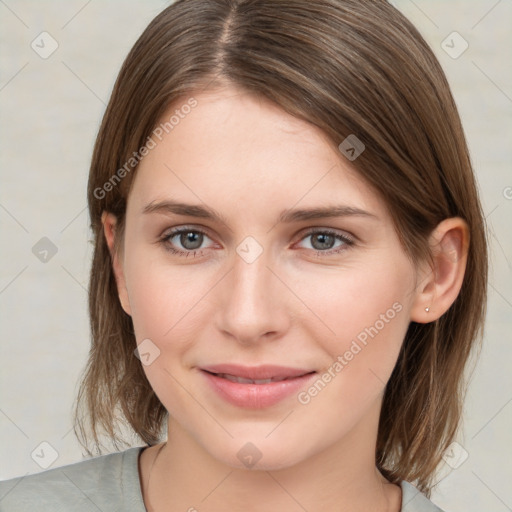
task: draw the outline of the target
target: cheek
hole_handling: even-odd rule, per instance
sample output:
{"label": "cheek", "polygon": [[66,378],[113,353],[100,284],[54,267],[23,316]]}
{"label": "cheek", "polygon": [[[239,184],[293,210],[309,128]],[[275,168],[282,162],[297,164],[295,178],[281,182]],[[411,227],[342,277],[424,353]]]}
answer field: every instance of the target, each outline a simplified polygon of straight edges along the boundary
{"label": "cheek", "polygon": [[[407,260],[398,257],[390,267],[383,261],[366,262],[364,266],[344,269],[329,275],[325,286],[313,286],[313,282],[307,279],[302,280],[300,292],[311,309],[321,319],[324,326],[321,332],[325,334],[327,326],[331,334],[320,341],[327,356],[325,360],[327,369],[337,360],[339,364],[330,373],[344,374],[347,382],[371,384],[369,380],[374,382],[376,386],[375,390],[382,388],[389,378],[397,359],[409,322],[409,313],[411,305],[412,269]],[[309,336],[313,339],[319,339],[318,330],[314,330],[311,321]],[[315,329],[319,324],[315,320]]]}
{"label": "cheek", "polygon": [[152,251],[138,250],[134,248],[125,262],[125,272],[133,322],[137,339],[149,338],[162,341],[168,337],[186,339],[186,336],[176,336],[177,332],[195,325],[193,319],[201,310],[201,300],[213,286],[214,282],[210,283],[206,272],[199,273],[192,265],[183,265],[169,264],[165,259],[165,254]]}
{"label": "cheek", "polygon": [[325,365],[319,372],[319,378],[315,381],[298,396],[298,400],[311,417],[322,417],[325,424],[331,426],[329,436],[340,437],[349,431],[364,417],[374,411],[381,398],[396,363],[409,322],[408,307],[408,278],[406,274],[377,272],[377,265],[372,273],[367,266],[364,272],[351,272],[344,276],[340,275],[335,290],[328,294],[315,292],[310,295],[312,307],[336,334],[326,338],[314,337],[313,330],[308,334],[323,348]]}
{"label": "cheek", "polygon": [[[186,381],[189,364],[190,354],[212,314],[209,304],[209,294],[218,280],[218,276],[213,269],[198,270],[194,265],[182,265],[170,264],[164,257],[140,250],[132,252],[126,263],[127,286],[132,314],[132,318],[137,344],[146,343],[157,356],[148,364],[143,367],[151,386],[167,410],[172,410],[174,415],[180,418],[190,398],[182,384]],[[194,394],[193,382],[185,387]]]}
{"label": "cheek", "polygon": [[167,410],[172,410],[177,417],[181,417],[186,404],[190,402],[190,397],[182,386],[184,358],[197,338],[196,334],[204,323],[204,299],[213,284],[208,281],[208,275],[203,279],[189,266],[170,265],[148,253],[143,251],[132,250],[125,263],[128,291],[136,340],[150,353],[150,364],[143,364],[143,369],[153,389]]}

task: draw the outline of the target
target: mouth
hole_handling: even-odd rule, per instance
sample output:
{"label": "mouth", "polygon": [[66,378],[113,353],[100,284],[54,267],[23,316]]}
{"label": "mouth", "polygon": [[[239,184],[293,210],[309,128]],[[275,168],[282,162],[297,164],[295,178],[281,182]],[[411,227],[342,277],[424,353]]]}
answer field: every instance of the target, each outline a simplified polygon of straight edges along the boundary
{"label": "mouth", "polygon": [[227,379],[233,382],[238,382],[244,384],[267,384],[271,382],[276,382],[298,378],[316,371],[313,370],[272,365],[262,365],[253,367],[230,364],[220,364],[203,367],[200,369],[206,372],[210,373],[219,377]]}
{"label": "mouth", "polygon": [[276,404],[291,395],[298,392],[317,371],[307,369],[268,365],[252,367],[233,365],[215,365],[200,368],[201,372],[206,378],[213,390],[222,398],[230,403],[239,407],[257,409],[267,407]]}
{"label": "mouth", "polygon": [[[280,382],[286,380],[294,379],[298,377],[277,377],[278,376],[266,379],[251,379],[225,373],[216,373],[208,372],[217,377],[226,379],[232,382],[236,382],[242,384],[257,384],[259,385],[264,384],[268,384],[272,382]],[[305,375],[304,374],[299,376],[299,377]]]}

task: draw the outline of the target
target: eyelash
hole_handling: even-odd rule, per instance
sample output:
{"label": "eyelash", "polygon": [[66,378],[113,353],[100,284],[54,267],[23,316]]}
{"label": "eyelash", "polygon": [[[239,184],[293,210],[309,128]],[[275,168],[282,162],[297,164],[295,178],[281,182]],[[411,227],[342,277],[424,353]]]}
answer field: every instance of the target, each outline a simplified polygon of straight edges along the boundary
{"label": "eyelash", "polygon": [[[344,244],[337,248],[324,251],[313,249],[318,257],[330,256],[341,252],[354,245],[355,240],[347,235],[343,235],[335,231],[328,229],[312,229],[305,233],[300,240],[301,241],[315,234],[321,234],[333,236],[336,240],[340,240]],[[200,249],[184,251],[176,249],[170,245],[170,240],[176,236],[185,233],[199,233],[209,238],[208,234],[203,230],[195,228],[178,228],[164,235],[160,241],[164,246],[166,250],[172,254],[182,257],[187,257],[192,254],[196,258],[196,252],[202,252],[203,249]]]}

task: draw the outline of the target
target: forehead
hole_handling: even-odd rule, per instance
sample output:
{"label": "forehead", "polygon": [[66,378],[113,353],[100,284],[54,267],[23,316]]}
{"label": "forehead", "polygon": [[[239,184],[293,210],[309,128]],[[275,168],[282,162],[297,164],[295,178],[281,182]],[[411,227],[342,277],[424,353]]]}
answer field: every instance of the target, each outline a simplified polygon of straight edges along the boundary
{"label": "forehead", "polygon": [[162,117],[152,138],[155,145],[142,160],[137,171],[129,201],[141,208],[149,202],[171,197],[197,202],[207,202],[220,211],[232,205],[269,211],[272,206],[288,208],[297,203],[301,206],[344,203],[364,209],[382,212],[384,207],[374,191],[366,184],[336,147],[319,128],[288,114],[277,105],[267,100],[232,87],[225,87],[217,90],[198,93],[178,99]]}

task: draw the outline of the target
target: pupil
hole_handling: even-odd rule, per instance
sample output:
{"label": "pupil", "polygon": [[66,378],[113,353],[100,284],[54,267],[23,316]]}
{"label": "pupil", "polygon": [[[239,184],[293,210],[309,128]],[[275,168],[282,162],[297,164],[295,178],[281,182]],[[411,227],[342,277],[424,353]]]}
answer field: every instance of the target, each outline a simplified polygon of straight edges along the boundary
{"label": "pupil", "polygon": [[193,250],[197,249],[201,246],[203,234],[199,233],[189,232],[187,233],[182,233],[180,243],[187,249]]}
{"label": "pupil", "polygon": [[[319,234],[312,238],[314,239],[313,246],[317,249],[327,249],[332,248],[332,245],[333,239],[332,235],[326,234]],[[315,247],[315,243],[318,239],[320,242],[320,247]]]}

